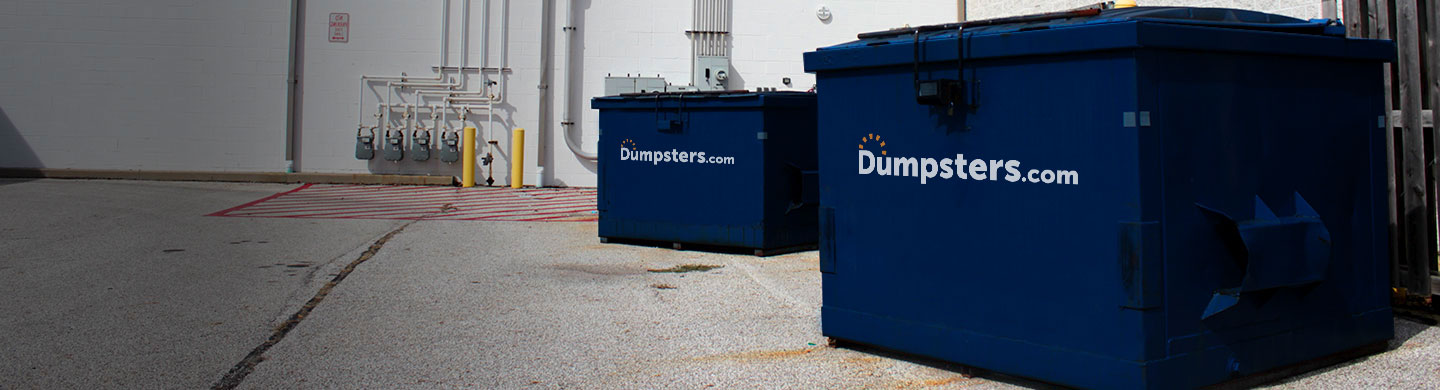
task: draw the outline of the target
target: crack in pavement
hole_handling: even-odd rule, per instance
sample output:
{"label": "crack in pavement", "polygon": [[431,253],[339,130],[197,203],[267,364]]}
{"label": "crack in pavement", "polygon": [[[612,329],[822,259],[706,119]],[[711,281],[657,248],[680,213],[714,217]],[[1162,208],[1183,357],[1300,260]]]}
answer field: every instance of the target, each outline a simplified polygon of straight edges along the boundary
{"label": "crack in pavement", "polygon": [[212,386],[213,390],[229,390],[237,388],[264,358],[264,353],[277,344],[315,309],[328,295],[332,290],[361,264],[373,257],[388,241],[409,226],[418,221],[410,221],[389,232],[372,243],[368,249],[347,265],[329,282],[319,289],[309,301],[275,329],[267,340],[255,348],[239,362],[223,377]]}

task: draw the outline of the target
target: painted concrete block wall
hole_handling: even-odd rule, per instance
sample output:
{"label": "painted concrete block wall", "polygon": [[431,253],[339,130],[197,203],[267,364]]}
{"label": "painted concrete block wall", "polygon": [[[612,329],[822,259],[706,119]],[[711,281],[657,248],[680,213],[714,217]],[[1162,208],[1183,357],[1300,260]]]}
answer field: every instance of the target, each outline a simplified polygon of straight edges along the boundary
{"label": "painted concrete block wall", "polygon": [[0,0],[0,77],[0,167],[236,171],[275,171],[284,169],[284,127],[289,15],[289,0],[179,2],[162,0],[101,1]]}
{"label": "painted concrete block wall", "polygon": [[[0,167],[230,171],[283,171],[290,2],[282,0],[232,2],[0,0],[0,79]],[[470,66],[508,67],[506,74],[466,75],[466,85],[505,80],[493,118],[482,109],[468,116],[484,138],[496,141],[494,175],[498,185],[508,183],[510,130],[526,128],[526,184],[589,186],[596,184],[594,164],[571,155],[560,132],[563,84],[571,76],[580,88],[570,101],[577,135],[585,150],[597,150],[598,113],[589,108],[589,99],[602,94],[605,74],[659,75],[681,85],[690,79],[690,0],[575,0],[574,74],[563,74],[563,27],[567,1],[555,0],[551,19],[555,40],[549,80],[542,79],[542,1],[509,0],[507,30],[498,23],[507,1],[490,0],[488,37],[482,31],[486,0],[471,0]],[[307,0],[304,14],[296,168],[310,172],[381,173],[459,175],[459,166],[437,161],[357,161],[353,156],[357,120],[373,127],[375,106],[387,93],[380,84],[361,90],[360,75],[432,76],[439,59],[441,0],[403,2],[376,0]],[[917,0],[900,3],[880,0],[825,0],[834,18],[827,22],[815,17],[818,1],[733,0],[731,88],[773,87],[802,91],[813,85],[813,76],[803,72],[802,52],[852,39],[859,32],[954,21],[956,3],[949,0]],[[968,14],[974,19],[1067,9],[1091,2],[1081,0],[1003,1],[970,0]],[[1310,18],[1320,16],[1318,0],[1198,0],[1173,5],[1236,7]],[[464,0],[452,0],[448,66],[460,65],[461,6]],[[329,13],[349,13],[351,26],[348,43],[328,42]],[[542,110],[541,92],[552,95]],[[463,126],[451,114],[450,127]],[[410,103],[412,95],[393,100]]]}
{"label": "painted concrete block wall", "polygon": [[[1317,0],[1136,0],[1139,6],[1176,6],[1230,8],[1259,11],[1305,19],[1321,18],[1321,2]],[[1047,12],[1061,11],[1097,3],[1097,0],[1032,0],[1024,1],[1002,0],[967,0],[967,19],[975,20]]]}
{"label": "painted concrete block wall", "polygon": [[[953,22],[956,16],[956,2],[952,0],[918,0],[902,2],[871,0],[801,1],[734,0],[732,4],[730,89],[753,89],[760,87],[774,87],[783,90],[809,90],[814,84],[814,76],[803,72],[803,53],[817,48],[854,40],[857,33],[900,27]],[[584,41],[574,50],[584,57],[574,76],[584,87],[572,103],[577,111],[577,127],[583,131],[581,138],[587,151],[595,151],[598,134],[598,112],[589,108],[589,99],[602,94],[605,75],[639,74],[664,77],[672,84],[689,84],[691,42],[683,32],[691,29],[691,2],[668,0],[594,2],[577,0],[577,23],[581,28],[576,39]],[[562,139],[553,137],[548,147],[557,151],[553,165],[557,179],[570,183],[594,183],[593,164],[579,161],[569,152]],[[822,3],[832,12],[831,21],[821,21],[815,14]],[[781,83],[787,77],[791,79],[791,85]],[[597,145],[612,149],[616,145]]]}
{"label": "painted concrete block wall", "polygon": [[[438,60],[440,0],[399,4],[386,1],[309,0],[306,8],[299,168],[304,171],[459,175],[459,166],[432,161],[361,161],[353,158],[359,79],[362,74],[431,77]],[[804,90],[813,85],[813,76],[803,73],[802,53],[818,47],[852,40],[857,32],[954,21],[955,2],[947,0],[917,1],[901,6],[878,0],[845,0],[825,3],[835,16],[828,24],[815,17],[819,3],[736,0],[733,6],[733,88],[753,89],[760,86]],[[689,83],[690,41],[683,32],[691,28],[691,1],[666,0],[595,1],[576,0],[573,57],[577,92],[570,100],[578,138],[586,151],[595,151],[598,135],[597,112],[589,108],[589,99],[603,94],[603,78],[608,74],[657,74],[677,84]],[[508,183],[510,132],[517,127],[526,129],[526,184],[538,183],[538,167],[545,167],[544,185],[593,186],[596,182],[594,163],[577,158],[566,147],[559,123],[562,116],[564,43],[560,28],[565,25],[566,1],[555,1],[553,16],[555,35],[549,109],[541,113],[540,80],[542,10],[540,2],[515,0],[509,4],[508,67],[504,104],[497,106],[494,126],[481,111],[470,117],[472,124],[498,143],[493,173],[498,184]],[[499,22],[504,0],[490,0],[492,23],[488,40],[479,36],[485,1],[472,0],[471,66],[477,66],[481,42],[485,42],[490,67],[499,67],[501,32]],[[339,12],[351,14],[351,35],[348,43],[328,43],[328,14]],[[461,0],[451,0],[450,66],[459,65]],[[373,107],[386,93],[382,85],[364,90],[365,124],[374,125]],[[792,79],[791,88],[780,84],[784,76]],[[396,102],[412,100],[407,96],[393,98]],[[460,127],[458,120],[451,115],[452,127]],[[474,84],[480,79],[471,75],[467,83]]]}
{"label": "painted concrete block wall", "polygon": [[[460,165],[440,162],[437,155],[426,161],[386,161],[378,155],[370,162],[354,158],[355,137],[359,121],[368,127],[377,125],[377,105],[388,98],[385,83],[370,83],[361,91],[361,75],[430,78],[437,76],[432,67],[440,65],[442,2],[438,0],[403,2],[376,0],[311,0],[306,2],[304,35],[298,168],[303,171],[316,172],[460,175]],[[508,71],[503,91],[496,91],[505,101],[497,105],[493,125],[484,109],[469,114],[465,125],[478,127],[481,137],[499,141],[494,168],[497,185],[508,183],[509,135],[513,128],[535,129],[538,120],[539,30],[540,8],[538,2],[514,0],[509,5]],[[487,40],[484,33],[485,0],[471,0],[468,66],[502,67],[500,43],[504,34],[500,18],[505,2],[491,0],[489,34]],[[448,67],[462,65],[462,27],[464,0],[452,0],[449,9]],[[350,31],[348,42],[330,42],[328,27],[330,13],[349,13]],[[487,78],[467,72],[465,82],[468,90],[477,90],[483,80],[501,81],[493,72]],[[413,94],[390,96],[391,103],[415,103]],[[388,123],[394,128],[402,129],[401,110],[395,110]],[[464,126],[453,112],[447,116],[450,128],[459,129]],[[420,110],[420,117],[429,128],[429,110]],[[441,104],[438,98],[425,98],[421,105]],[[527,144],[533,157],[534,141]],[[445,77],[459,77],[453,70]],[[432,131],[432,137],[438,141],[439,134]]]}

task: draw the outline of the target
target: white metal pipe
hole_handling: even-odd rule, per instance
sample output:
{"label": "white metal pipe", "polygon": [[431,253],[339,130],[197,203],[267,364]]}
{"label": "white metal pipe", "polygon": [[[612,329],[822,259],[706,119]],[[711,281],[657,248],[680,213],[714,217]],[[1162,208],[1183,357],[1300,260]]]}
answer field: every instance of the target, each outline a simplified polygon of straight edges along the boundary
{"label": "white metal pipe", "polygon": [[493,110],[493,102],[491,102],[486,104],[487,122],[486,131],[488,131],[488,135],[484,138],[487,140],[493,139],[494,131],[494,120],[495,114]]}
{"label": "white metal pipe", "polygon": [[450,0],[442,0],[441,17],[442,21],[441,25],[440,42],[440,59],[439,66],[442,68],[448,65],[448,58],[449,12],[449,8]]}
{"label": "white metal pipe", "polygon": [[392,82],[392,85],[396,87],[407,88],[454,88],[460,86],[457,82],[452,82],[446,83],[416,82]]}
{"label": "white metal pipe", "polygon": [[390,127],[389,119],[390,111],[394,107],[392,104],[391,97],[393,94],[394,89],[392,83],[394,82],[387,82],[386,85],[387,94],[384,106],[386,109],[386,115],[387,117],[382,120],[383,124],[383,130],[388,134]]}
{"label": "white metal pipe", "polygon": [[490,0],[483,0],[482,3],[483,7],[482,18],[482,26],[480,48],[481,46],[480,67],[483,68],[488,66],[489,33],[490,25]]}
{"label": "white metal pipe", "polygon": [[470,0],[463,0],[462,11],[462,32],[461,43],[462,47],[461,56],[461,68],[468,67],[468,56],[469,52],[468,47],[469,25],[470,17]]}
{"label": "white metal pipe", "polygon": [[574,0],[567,0],[565,29],[561,29],[564,34],[564,51],[562,55],[564,79],[564,91],[561,97],[562,103],[562,118],[561,125],[562,135],[568,148],[579,158],[593,161],[598,159],[598,153],[584,151],[581,143],[574,140],[572,135],[574,124],[571,113],[571,101],[574,96],[575,85],[573,74],[574,70],[572,58],[573,44],[573,37],[576,30],[575,23]]}
{"label": "white metal pipe", "polygon": [[[501,45],[501,69],[508,69],[508,56],[509,12],[510,0],[502,0],[502,11],[501,26],[502,30]],[[501,78],[503,79],[505,75],[501,74]]]}
{"label": "white metal pipe", "polygon": [[[450,0],[442,0],[440,62],[433,77],[411,77],[403,73],[397,76],[362,75],[357,96],[357,127],[364,127],[364,91],[370,83],[384,82],[388,93],[383,103],[377,104],[383,110],[415,105],[417,109],[423,108],[423,95],[447,95],[445,113],[452,109],[475,110],[481,109],[492,110],[494,104],[502,104],[505,100],[508,63],[509,0],[502,1],[501,28],[501,67],[497,69],[476,69],[482,81],[479,91],[466,91],[467,83],[465,73],[468,69],[469,13],[470,0],[463,2],[462,37],[462,56],[461,67],[453,68],[456,73],[454,78],[447,78],[445,73],[451,69],[448,63],[449,9]],[[484,0],[484,16],[482,38],[482,64],[488,65],[488,50],[483,48],[489,36],[490,0]],[[393,98],[396,88],[410,88],[415,94],[417,101],[410,104],[393,104]],[[391,129],[390,122],[378,114],[376,128]],[[486,71],[495,73],[498,86],[493,90],[485,75]],[[452,102],[469,103],[483,103],[486,105],[453,105]],[[447,127],[449,119],[444,119]]]}
{"label": "white metal pipe", "polygon": [[[431,112],[432,128],[436,130],[435,138],[441,138],[442,134],[437,134],[440,132],[449,130],[448,123],[442,122],[445,112],[442,110],[438,109],[438,106],[432,105],[430,108]],[[442,123],[444,126],[442,129]]]}

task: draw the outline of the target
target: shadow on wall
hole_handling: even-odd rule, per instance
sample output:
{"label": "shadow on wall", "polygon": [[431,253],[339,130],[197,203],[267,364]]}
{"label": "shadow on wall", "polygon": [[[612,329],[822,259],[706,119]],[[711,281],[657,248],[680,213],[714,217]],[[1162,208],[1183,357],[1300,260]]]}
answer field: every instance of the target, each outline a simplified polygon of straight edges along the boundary
{"label": "shadow on wall", "polygon": [[[18,129],[10,119],[4,108],[0,106],[0,177],[33,177],[34,169],[45,167],[42,163]],[[0,185],[12,184],[29,180],[17,180],[5,179],[0,181]],[[31,174],[26,174],[28,170]]]}
{"label": "shadow on wall", "polygon": [[[734,64],[734,51],[733,16],[727,21],[727,25],[723,26],[725,31],[731,31],[732,33],[725,36],[724,44],[728,53],[730,53],[731,59],[725,89],[734,90],[747,90],[746,81],[742,73]],[[734,15],[734,6],[733,2],[728,2],[730,9],[724,11],[730,15]]]}
{"label": "shadow on wall", "polygon": [[[573,36],[568,59],[573,67],[572,73],[566,75],[567,83],[571,83],[575,91],[580,92],[563,98],[569,99],[570,117],[573,123],[569,129],[555,121],[550,122],[556,124],[556,131],[552,133],[564,137],[572,137],[583,148],[583,140],[580,135],[583,134],[585,113],[589,108],[590,97],[585,96],[583,87],[586,79],[585,55],[587,29],[576,29]],[[576,26],[586,26],[590,8],[592,7],[592,0],[574,0]],[[581,166],[593,174],[598,172],[597,161],[586,160],[573,155],[567,147],[563,149],[557,148],[551,154],[566,156],[561,158],[568,159],[572,158],[580,162]],[[566,186],[558,177],[557,172],[552,172],[548,175],[553,178],[553,185]],[[574,133],[567,135],[566,130]],[[558,140],[563,143],[564,139]]]}

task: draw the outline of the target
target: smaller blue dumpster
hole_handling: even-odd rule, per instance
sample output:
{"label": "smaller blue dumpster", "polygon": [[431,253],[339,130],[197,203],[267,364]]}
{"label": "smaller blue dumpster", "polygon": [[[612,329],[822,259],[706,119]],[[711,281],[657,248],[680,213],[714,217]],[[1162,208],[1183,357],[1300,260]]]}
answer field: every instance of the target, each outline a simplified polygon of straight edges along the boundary
{"label": "smaller blue dumpster", "polygon": [[656,242],[696,248],[714,247],[753,250],[756,255],[766,255],[812,246],[817,242],[817,210],[813,189],[816,166],[816,96],[812,93],[727,91],[637,94],[595,98],[591,107],[600,110],[598,178],[599,235],[603,241],[619,240]]}

